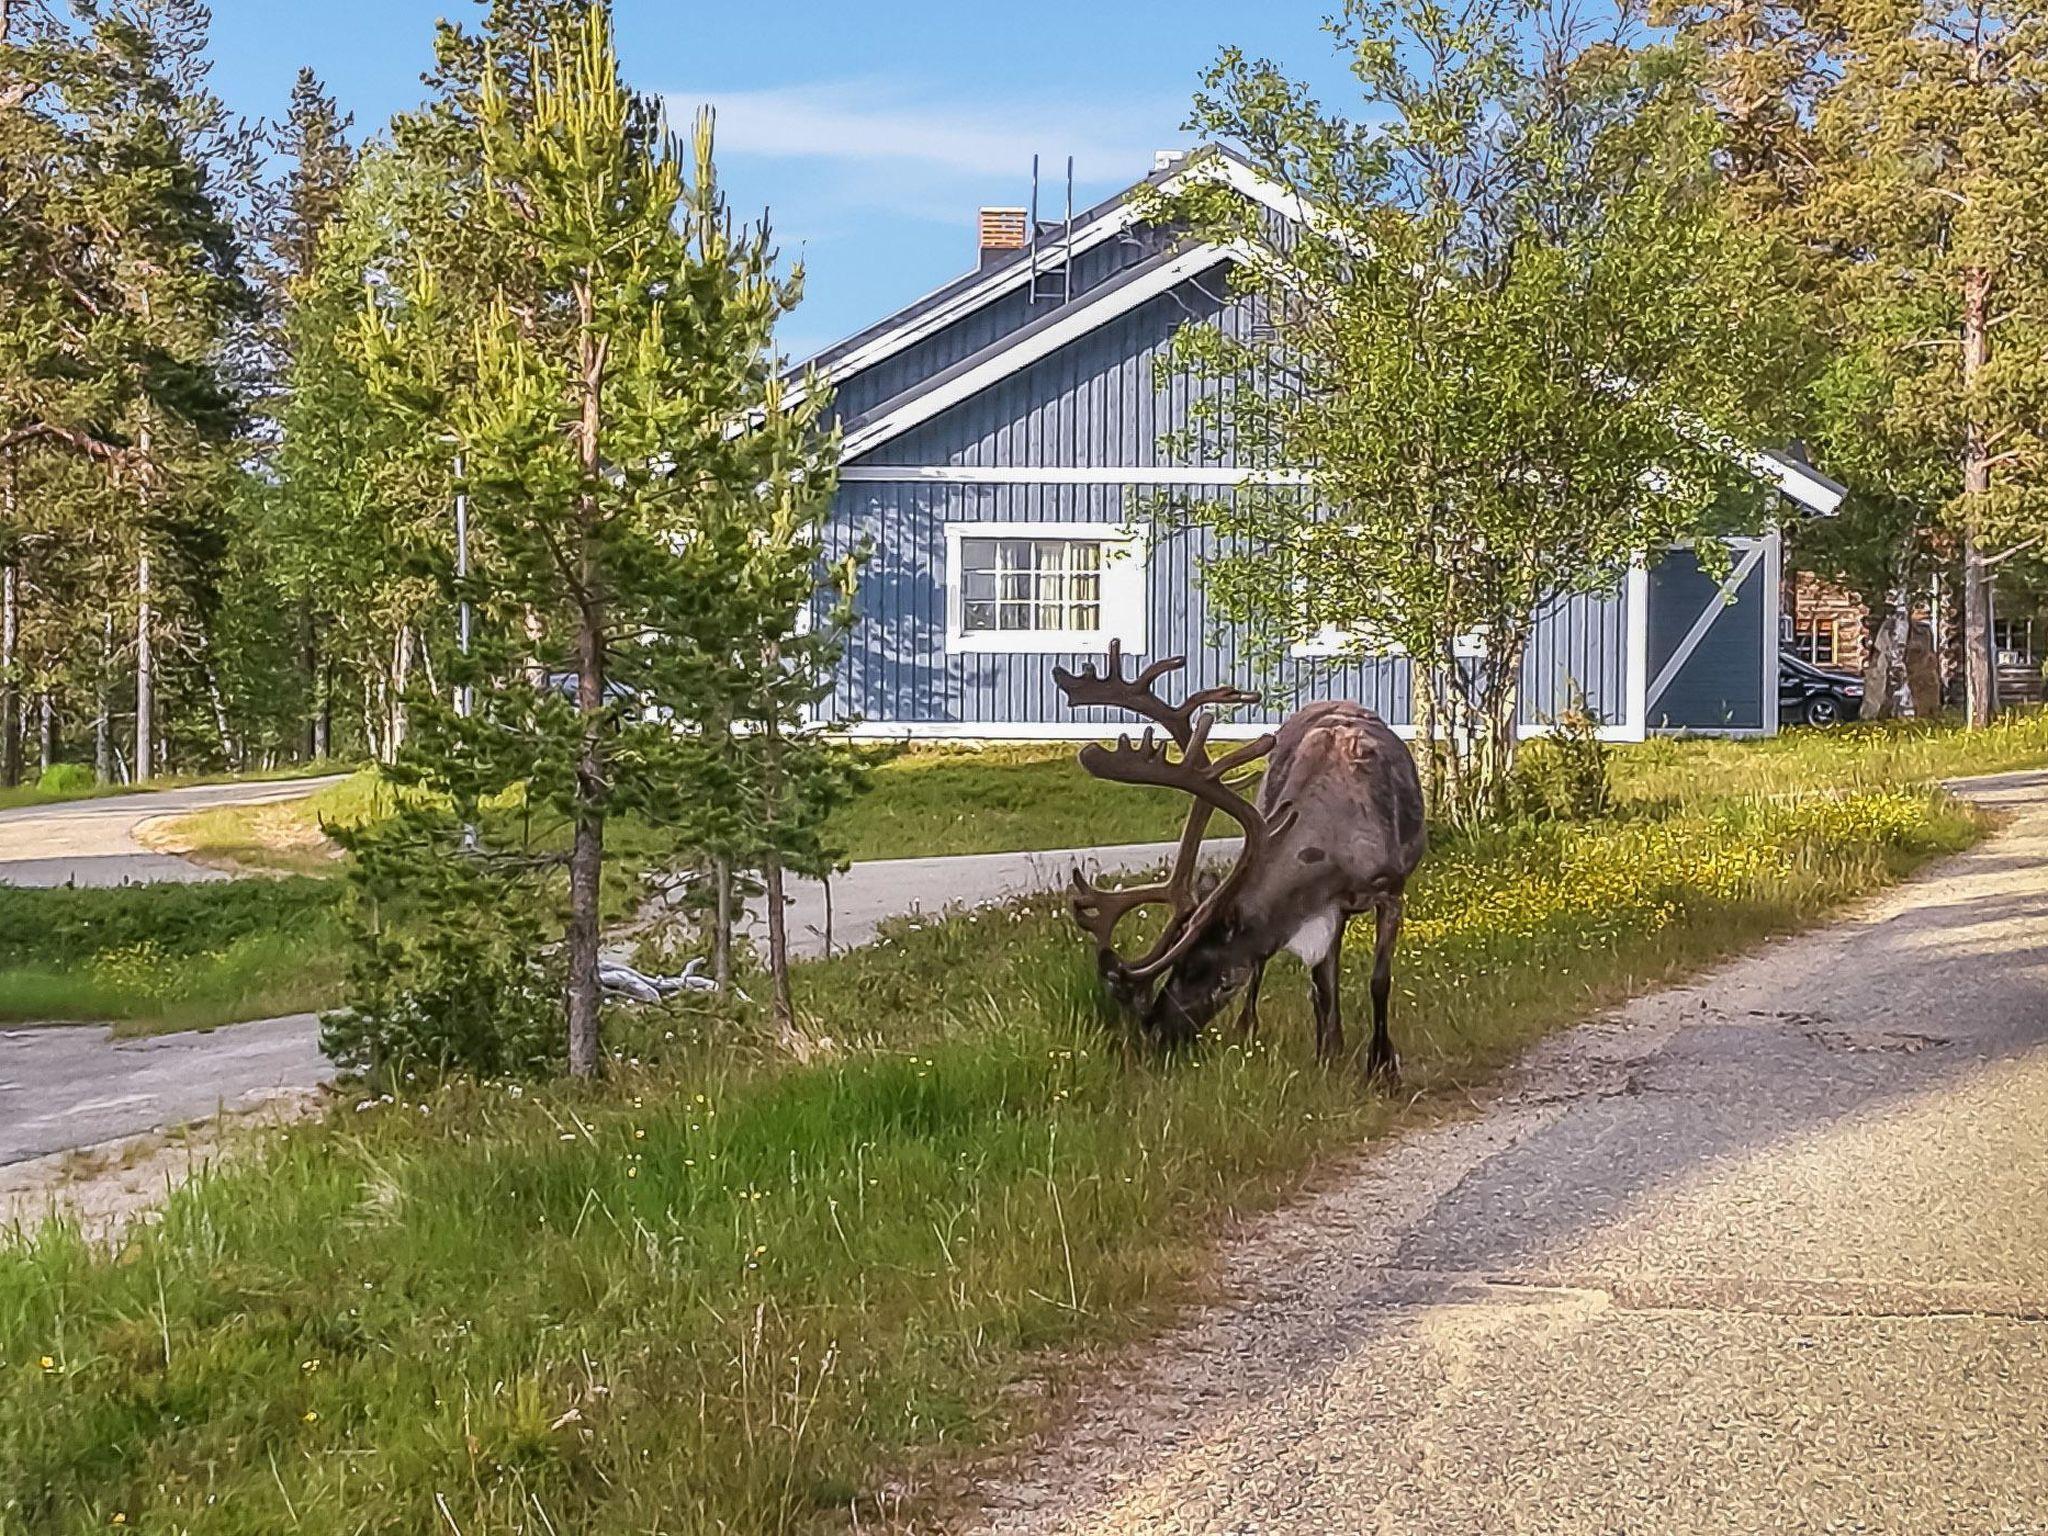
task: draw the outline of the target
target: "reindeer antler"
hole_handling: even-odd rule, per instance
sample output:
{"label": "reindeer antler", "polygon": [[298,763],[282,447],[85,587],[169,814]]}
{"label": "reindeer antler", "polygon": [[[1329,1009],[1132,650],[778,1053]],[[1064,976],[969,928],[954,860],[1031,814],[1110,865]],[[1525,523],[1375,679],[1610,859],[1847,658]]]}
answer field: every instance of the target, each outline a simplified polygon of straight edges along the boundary
{"label": "reindeer antler", "polygon": [[1110,640],[1104,673],[1098,674],[1092,665],[1084,665],[1078,674],[1055,666],[1052,676],[1070,705],[1122,709],[1149,719],[1165,729],[1185,752],[1191,747],[1197,712],[1219,706],[1239,706],[1258,702],[1261,695],[1228,686],[1199,691],[1177,706],[1158,698],[1154,686],[1160,678],[1186,668],[1186,657],[1165,657],[1149,665],[1132,678],[1124,678],[1120,640]]}
{"label": "reindeer antler", "polygon": [[[1207,745],[1215,706],[1256,703],[1260,695],[1228,686],[1202,690],[1176,706],[1158,697],[1154,687],[1160,678],[1186,667],[1185,657],[1162,658],[1127,679],[1119,642],[1111,641],[1103,674],[1086,665],[1078,674],[1055,667],[1054,680],[1070,704],[1124,709],[1163,726],[1181,752],[1175,760],[1149,727],[1140,745],[1123,735],[1114,749],[1092,744],[1082,749],[1079,762],[1094,776],[1114,781],[1179,789],[1193,798],[1169,877],[1160,884],[1118,889],[1097,887],[1075,868],[1071,906],[1077,924],[1093,937],[1102,956],[1130,980],[1150,979],[1178,959],[1230,900],[1268,844],[1293,819],[1290,811],[1269,819],[1228,784],[1227,775],[1272,751],[1275,739],[1270,733],[1212,762]],[[1220,810],[1244,828],[1245,847],[1230,875],[1198,903],[1193,897],[1201,844],[1212,815]],[[1174,908],[1166,931],[1148,953],[1132,962],[1116,957],[1113,942],[1116,925],[1132,911],[1151,904]]]}

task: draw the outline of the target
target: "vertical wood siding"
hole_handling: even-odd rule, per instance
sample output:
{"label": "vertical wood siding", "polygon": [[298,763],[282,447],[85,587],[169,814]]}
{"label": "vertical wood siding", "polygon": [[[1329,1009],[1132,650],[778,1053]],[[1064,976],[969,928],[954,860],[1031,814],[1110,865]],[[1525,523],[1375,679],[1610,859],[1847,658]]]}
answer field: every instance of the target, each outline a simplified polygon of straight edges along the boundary
{"label": "vertical wood siding", "polygon": [[1185,424],[1190,399],[1213,388],[1195,384],[1171,366],[1167,355],[1175,331],[1186,321],[1217,322],[1232,334],[1242,334],[1250,322],[1250,301],[1230,294],[1227,266],[1221,265],[1124,315],[880,447],[860,460],[865,466],[911,465],[1152,467],[1163,463],[1160,436]]}
{"label": "vertical wood siding", "polygon": [[[1032,303],[1027,284],[979,308],[914,345],[841,382],[835,394],[834,409],[841,419],[855,418],[1048,313],[1048,300]],[[1074,262],[1073,295],[1075,300],[1126,269],[1139,264],[1163,248],[1165,238],[1159,231],[1139,228],[1078,254]],[[1041,266],[1058,260],[1056,248],[1050,253],[1041,250]]]}
{"label": "vertical wood siding", "polygon": [[[1090,654],[949,654],[946,648],[946,523],[1048,521],[1115,524],[1146,516],[1147,503],[1171,487],[856,481],[841,487],[830,533],[835,556],[861,547],[870,552],[857,605],[861,617],[829,708],[868,723],[959,727],[1075,724],[1052,682],[1051,668],[1098,660]],[[1215,322],[1242,336],[1253,322],[1249,301],[1230,292],[1227,269],[1221,265],[1080,339],[857,460],[863,468],[940,466],[1154,468],[1165,462],[1159,439],[1184,423],[1197,386],[1173,370],[1166,355],[1175,329],[1188,320]],[[1348,661],[1277,659],[1241,634],[1216,628],[1201,599],[1201,561],[1211,537],[1204,531],[1156,529],[1148,572],[1150,656],[1186,654],[1189,689],[1229,684],[1265,688],[1267,705],[1241,718],[1272,723],[1308,699],[1355,698],[1397,725],[1412,724],[1409,663],[1398,657]],[[1626,717],[1627,604],[1620,591],[1559,599],[1540,617],[1524,667],[1520,719],[1538,727],[1571,706],[1579,694],[1603,722],[1620,725]],[[963,331],[928,343],[893,378],[936,372],[969,337]],[[841,389],[841,403],[883,397],[862,375]]]}

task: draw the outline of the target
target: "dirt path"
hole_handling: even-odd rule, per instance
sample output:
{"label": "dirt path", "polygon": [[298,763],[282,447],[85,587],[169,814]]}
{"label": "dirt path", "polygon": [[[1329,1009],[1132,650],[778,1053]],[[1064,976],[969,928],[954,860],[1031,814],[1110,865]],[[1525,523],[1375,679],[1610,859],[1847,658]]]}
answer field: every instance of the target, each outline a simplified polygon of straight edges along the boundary
{"label": "dirt path", "polygon": [[1776,945],[1695,985],[1655,995],[1542,1046],[1486,1112],[1387,1148],[1334,1188],[1260,1225],[1227,1252],[1224,1304],[1088,1393],[1070,1430],[986,1490],[985,1533],[1293,1533],[2048,1532],[2048,923],[2048,774],[1975,783],[1970,793],[2013,815],[2010,829],[1840,925]]}
{"label": "dirt path", "polygon": [[178,857],[150,851],[136,836],[137,828],[151,820],[228,805],[263,804],[306,797],[344,776],[266,782],[194,786],[0,810],[0,884],[27,886],[105,886],[162,881],[191,882],[223,879],[225,875]]}

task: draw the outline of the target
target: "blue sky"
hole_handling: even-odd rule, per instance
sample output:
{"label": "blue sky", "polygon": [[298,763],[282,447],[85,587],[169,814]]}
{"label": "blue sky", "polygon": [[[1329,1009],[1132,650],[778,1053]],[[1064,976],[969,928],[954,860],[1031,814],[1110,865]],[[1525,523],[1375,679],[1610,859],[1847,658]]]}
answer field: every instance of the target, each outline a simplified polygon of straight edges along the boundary
{"label": "blue sky", "polygon": [[[665,96],[679,123],[702,101],[719,107],[721,172],[738,209],[769,209],[784,252],[806,262],[808,300],[784,330],[784,345],[798,357],[858,329],[973,265],[973,215],[982,204],[1022,204],[1028,197],[1031,154],[1041,154],[1055,184],[1070,153],[1076,159],[1077,203],[1086,204],[1146,173],[1154,150],[1186,143],[1181,127],[1198,74],[1225,41],[1277,58],[1320,83],[1337,84],[1319,0],[1036,0],[997,6],[974,0],[785,0],[757,4],[616,0],[625,70],[636,87]],[[435,17],[477,15],[471,0],[214,0],[215,85],[236,112],[255,117],[281,113],[297,68],[310,63],[365,130],[419,100]],[[1064,190],[1049,183],[1044,206],[1054,208]]]}

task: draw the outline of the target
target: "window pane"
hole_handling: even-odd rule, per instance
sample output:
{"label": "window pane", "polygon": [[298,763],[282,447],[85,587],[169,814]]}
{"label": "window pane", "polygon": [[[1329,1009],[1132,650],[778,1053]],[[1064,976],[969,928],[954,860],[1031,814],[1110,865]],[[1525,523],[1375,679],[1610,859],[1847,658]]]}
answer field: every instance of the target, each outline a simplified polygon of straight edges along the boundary
{"label": "window pane", "polygon": [[963,628],[968,632],[1101,631],[1105,545],[1094,539],[996,537],[961,540],[959,581]]}

